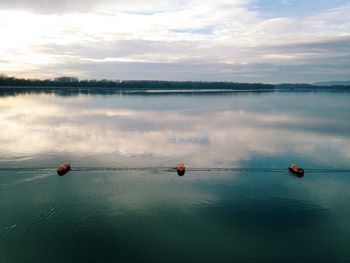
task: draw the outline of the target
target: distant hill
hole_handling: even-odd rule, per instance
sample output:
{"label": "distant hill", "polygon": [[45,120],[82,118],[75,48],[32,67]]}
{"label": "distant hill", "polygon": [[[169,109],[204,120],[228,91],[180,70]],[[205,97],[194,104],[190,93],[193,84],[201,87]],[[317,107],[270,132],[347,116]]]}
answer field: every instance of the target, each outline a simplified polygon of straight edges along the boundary
{"label": "distant hill", "polygon": [[333,81],[321,82],[317,82],[312,85],[323,86],[336,86],[340,85],[345,86],[350,86],[350,80],[346,81]]}

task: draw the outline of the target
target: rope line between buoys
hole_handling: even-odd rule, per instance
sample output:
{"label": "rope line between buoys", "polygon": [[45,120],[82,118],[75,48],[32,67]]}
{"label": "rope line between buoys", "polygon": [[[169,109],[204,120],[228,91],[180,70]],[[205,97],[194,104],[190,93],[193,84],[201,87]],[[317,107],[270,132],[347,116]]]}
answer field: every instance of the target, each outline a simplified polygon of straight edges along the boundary
{"label": "rope line between buoys", "polygon": [[[188,167],[185,171],[200,172],[211,172],[209,171],[218,172],[230,172],[228,171],[237,172],[283,172],[288,169],[282,168],[274,168],[242,167]],[[158,171],[171,172],[177,169],[174,167],[107,167],[101,166],[91,167],[88,166],[84,167],[73,167],[69,170],[78,172],[99,171]],[[48,171],[53,171],[57,169],[50,167],[0,167],[0,172],[25,172]],[[327,172],[346,173],[350,173],[350,169],[322,168],[305,168],[305,171],[310,172]]]}

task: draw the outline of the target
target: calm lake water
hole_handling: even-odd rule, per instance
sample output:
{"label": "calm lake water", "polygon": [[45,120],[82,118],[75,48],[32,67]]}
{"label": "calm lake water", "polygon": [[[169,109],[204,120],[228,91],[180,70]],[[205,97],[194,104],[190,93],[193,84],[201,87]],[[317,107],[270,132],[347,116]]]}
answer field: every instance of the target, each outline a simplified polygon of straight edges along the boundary
{"label": "calm lake water", "polygon": [[[63,96],[52,93],[34,93],[0,96],[0,262],[280,262],[350,262],[350,93],[299,93],[287,92],[253,93],[186,94],[80,94]],[[296,162],[305,169],[305,176],[301,178],[291,175],[287,169],[290,162]],[[72,163],[73,170],[61,177],[56,175],[56,167],[65,160]],[[181,160],[189,170],[180,178],[172,168]],[[200,171],[196,168],[237,168],[236,172],[214,170]],[[143,167],[155,167],[154,170],[138,169]],[[109,167],[126,169],[105,170]]]}

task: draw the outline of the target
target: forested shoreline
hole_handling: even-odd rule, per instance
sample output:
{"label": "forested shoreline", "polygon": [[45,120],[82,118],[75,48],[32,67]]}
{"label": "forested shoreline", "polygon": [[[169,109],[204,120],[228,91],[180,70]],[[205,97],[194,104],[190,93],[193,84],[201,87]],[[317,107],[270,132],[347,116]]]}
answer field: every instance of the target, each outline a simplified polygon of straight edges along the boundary
{"label": "forested shoreline", "polygon": [[1,74],[0,75],[0,89],[23,89],[62,90],[66,89],[101,88],[115,90],[204,90],[208,89],[213,90],[254,90],[258,91],[289,90],[322,90],[327,89],[346,90],[350,90],[350,85],[333,85],[329,86],[306,84],[275,84],[253,83],[225,82],[213,82],[191,81],[171,81],[149,80],[108,80],[104,79],[100,80],[80,80],[74,77],[60,77],[53,79],[47,79],[43,80],[39,79],[30,79],[18,78]]}

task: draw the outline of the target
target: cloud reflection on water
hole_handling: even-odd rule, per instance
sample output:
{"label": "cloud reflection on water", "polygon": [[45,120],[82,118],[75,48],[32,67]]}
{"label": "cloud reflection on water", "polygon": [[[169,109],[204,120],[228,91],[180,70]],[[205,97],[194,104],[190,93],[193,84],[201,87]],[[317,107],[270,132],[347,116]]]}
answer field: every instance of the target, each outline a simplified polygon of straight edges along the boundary
{"label": "cloud reflection on water", "polygon": [[[193,167],[198,166],[238,166],[242,160],[250,160],[253,155],[272,156],[282,155],[299,156],[310,159],[317,163],[328,162],[330,152],[338,164],[345,164],[350,157],[350,147],[349,138],[344,131],[349,130],[350,126],[346,120],[349,116],[343,112],[346,99],[337,98],[342,109],[339,113],[331,111],[332,119],[327,112],[331,103],[326,101],[324,95],[315,95],[309,104],[303,106],[303,94],[286,95],[281,93],[255,96],[228,96],[212,97],[173,96],[159,97],[145,96],[141,97],[115,96],[106,97],[90,96],[59,97],[51,94],[27,95],[0,98],[0,119],[2,126],[0,133],[0,141],[4,158],[9,160],[25,156],[48,158],[49,156],[64,155],[89,156],[118,166],[127,158],[129,164],[134,166],[155,165],[167,166],[181,160]],[[294,104],[288,104],[288,96],[296,97],[301,101]],[[304,111],[299,108],[305,106]]]}

